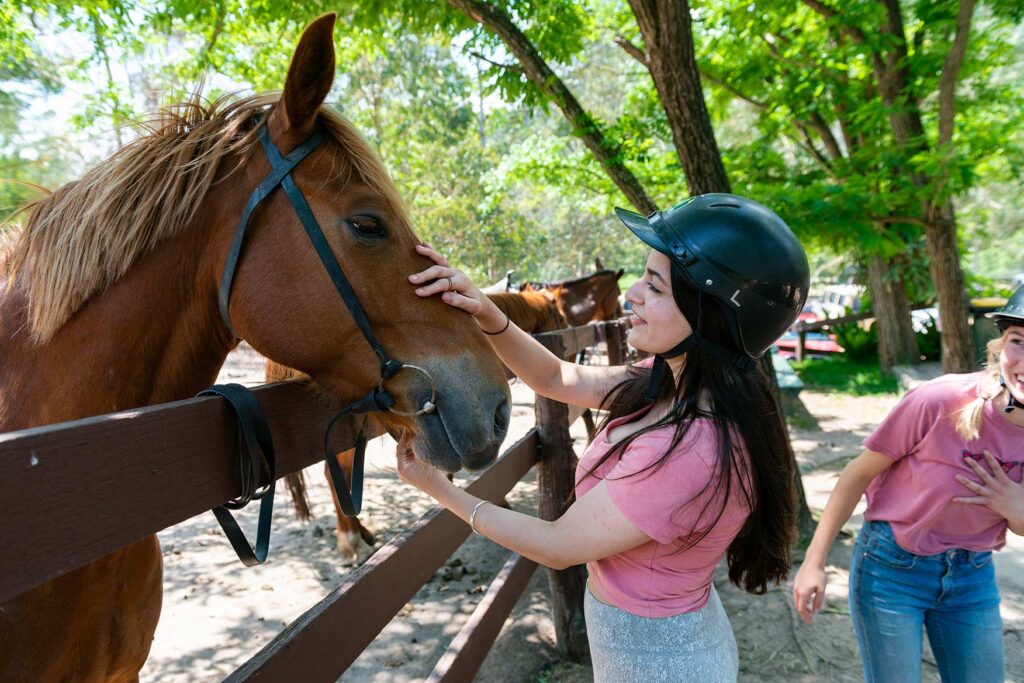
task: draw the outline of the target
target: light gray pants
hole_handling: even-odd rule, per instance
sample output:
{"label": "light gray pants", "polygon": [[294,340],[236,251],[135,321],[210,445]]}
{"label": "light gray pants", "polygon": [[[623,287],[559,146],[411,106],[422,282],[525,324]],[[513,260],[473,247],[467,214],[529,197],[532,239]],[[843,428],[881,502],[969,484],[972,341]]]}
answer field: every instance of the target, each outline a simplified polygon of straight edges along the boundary
{"label": "light gray pants", "polygon": [[648,618],[637,616],[600,602],[587,589],[584,606],[595,683],[629,683],[657,681],[678,682],[695,681],[702,683],[734,683],[738,674],[738,653],[733,631],[718,595],[712,585],[710,599],[701,610],[665,618]]}

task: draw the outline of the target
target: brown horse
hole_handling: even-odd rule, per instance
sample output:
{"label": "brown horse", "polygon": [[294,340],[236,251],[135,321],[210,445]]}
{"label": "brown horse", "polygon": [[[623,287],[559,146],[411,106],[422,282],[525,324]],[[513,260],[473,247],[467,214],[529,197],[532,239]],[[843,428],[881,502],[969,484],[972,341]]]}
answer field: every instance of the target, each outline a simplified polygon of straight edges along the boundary
{"label": "brown horse", "polygon": [[[333,14],[317,20],[305,31],[294,54],[280,98],[264,96],[204,107],[193,102],[109,159],[31,207],[24,226],[8,246],[0,289],[0,431],[14,430],[193,396],[213,381],[229,351],[242,337],[265,356],[310,375],[320,388],[349,403],[379,383],[379,364],[308,241],[298,216],[279,187],[252,216],[230,299],[231,332],[218,312],[218,285],[244,206],[271,168],[258,140],[265,127],[275,147],[287,154],[315,131],[326,140],[291,172],[384,348],[396,359],[423,367],[437,383],[437,410],[413,419],[385,418],[393,431],[410,430],[423,458],[442,469],[478,468],[494,460],[507,427],[509,394],[502,368],[472,320],[438,301],[417,299],[406,276],[430,265],[413,251],[417,241],[393,184],[369,145],[339,115],[321,106],[334,78]],[[0,681],[136,681],[149,651],[162,600],[162,559],[156,536],[149,537],[0,604]],[[426,390],[423,378],[404,371],[386,383],[402,410],[416,404]]]}
{"label": "brown horse", "polygon": [[545,284],[542,289],[529,284],[524,290],[550,291],[554,297],[559,311],[569,326],[575,327],[598,321],[613,320],[623,315],[619,301],[620,291],[618,282],[625,271],[602,270],[581,278]]}
{"label": "brown horse", "polygon": [[554,294],[546,291],[524,291],[488,294],[488,298],[515,324],[524,331],[533,334],[553,331],[567,327],[566,321],[559,310]]}

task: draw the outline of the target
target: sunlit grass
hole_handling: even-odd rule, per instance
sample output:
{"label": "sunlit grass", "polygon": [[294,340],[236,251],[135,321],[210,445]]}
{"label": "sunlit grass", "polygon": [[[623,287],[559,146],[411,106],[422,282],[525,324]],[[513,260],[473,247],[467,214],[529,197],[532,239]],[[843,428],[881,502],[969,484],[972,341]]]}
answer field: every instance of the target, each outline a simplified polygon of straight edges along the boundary
{"label": "sunlit grass", "polygon": [[791,361],[792,366],[808,389],[826,392],[836,392],[857,396],[898,393],[899,389],[898,381],[894,376],[884,374],[876,362],[860,362],[848,360],[840,356],[819,360],[811,359],[800,362]]}

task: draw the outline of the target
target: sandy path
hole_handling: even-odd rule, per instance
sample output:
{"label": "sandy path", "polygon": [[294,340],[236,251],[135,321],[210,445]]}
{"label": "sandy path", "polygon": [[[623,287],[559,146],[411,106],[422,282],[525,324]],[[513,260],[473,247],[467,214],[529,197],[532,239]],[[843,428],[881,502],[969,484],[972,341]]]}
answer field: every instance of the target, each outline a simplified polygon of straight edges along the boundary
{"label": "sandy path", "polygon": [[[285,493],[277,501],[270,561],[262,567],[245,568],[237,561],[210,513],[200,516],[160,533],[166,562],[164,609],[150,658],[141,678],[145,681],[212,681],[221,679],[254,654],[288,623],[319,601],[351,568],[342,565],[333,546],[333,510],[320,465],[307,470],[315,520],[308,525],[297,522]],[[862,681],[845,598],[852,538],[861,523],[860,508],[831,554],[828,606],[811,627],[799,623],[789,601],[790,583],[772,590],[766,596],[751,596],[730,586],[721,567],[715,581],[731,619],[740,649],[741,681],[779,683],[797,681]],[[507,557],[507,551],[484,539],[473,536],[419,592],[343,677],[344,681],[414,681],[426,677]],[[864,438],[896,401],[897,396],[839,397],[803,391],[792,432],[811,508],[821,510],[844,462],[858,453]],[[555,681],[572,683],[591,680],[589,668],[556,661],[544,571],[537,571],[477,679],[490,682]],[[364,519],[384,543],[430,508],[428,499],[397,480],[393,467],[393,441],[384,437],[369,445]],[[1003,595],[1008,681],[1024,682],[1024,539],[1011,535],[1006,549],[996,555],[997,570]],[[533,425],[532,393],[521,385],[515,385],[512,430],[506,447]],[[260,359],[234,353],[220,380],[259,383],[263,374]],[[535,481],[531,474],[508,497],[514,508],[531,513],[535,508]],[[939,681],[930,653],[925,657],[925,681]],[[577,453],[583,448],[583,433],[575,426]],[[255,511],[243,513],[251,534]]]}

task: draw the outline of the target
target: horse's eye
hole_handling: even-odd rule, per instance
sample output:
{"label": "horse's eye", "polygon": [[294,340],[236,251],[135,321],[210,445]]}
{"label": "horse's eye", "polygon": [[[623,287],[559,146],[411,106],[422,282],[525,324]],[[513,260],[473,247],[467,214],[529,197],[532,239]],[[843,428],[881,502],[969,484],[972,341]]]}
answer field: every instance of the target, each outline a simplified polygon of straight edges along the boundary
{"label": "horse's eye", "polygon": [[349,219],[348,223],[359,236],[368,237],[380,237],[385,236],[386,232],[380,220],[372,216],[356,216]]}

